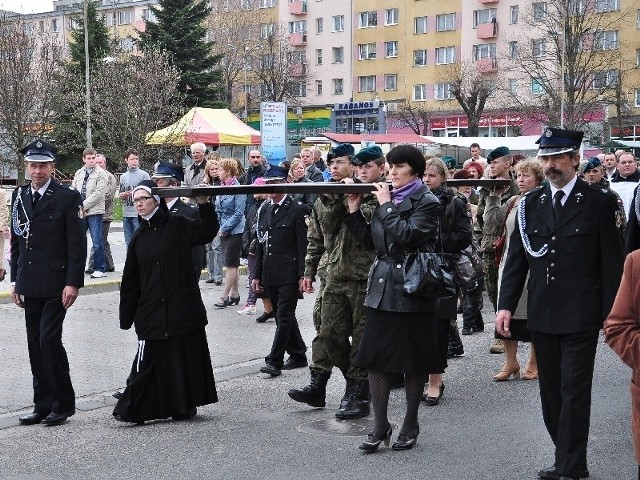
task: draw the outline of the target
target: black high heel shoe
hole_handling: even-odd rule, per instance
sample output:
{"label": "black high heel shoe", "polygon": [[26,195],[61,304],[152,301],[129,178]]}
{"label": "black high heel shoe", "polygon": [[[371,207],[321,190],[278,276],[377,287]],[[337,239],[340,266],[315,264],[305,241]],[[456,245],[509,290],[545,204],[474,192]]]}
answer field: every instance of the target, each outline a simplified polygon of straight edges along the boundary
{"label": "black high heel shoe", "polygon": [[400,433],[397,439],[392,446],[392,450],[407,450],[412,449],[415,445],[417,441],[418,434],[412,434]]}
{"label": "black high heel shoe", "polygon": [[229,300],[226,300],[228,306],[237,305],[238,305],[240,301],[240,297],[239,295],[236,297],[229,296],[228,299]]}
{"label": "black high heel shoe", "polygon": [[381,443],[384,442],[385,446],[389,446],[390,440],[392,433],[392,428],[390,425],[383,439],[376,437],[374,432],[369,433],[366,441],[362,443],[358,448],[366,453],[372,453],[376,451]]}
{"label": "black high heel shoe", "polygon": [[223,297],[221,297],[219,301],[213,304],[215,308],[226,308],[227,305],[230,305],[230,303],[228,303],[228,299],[226,299]]}
{"label": "black high heel shoe", "polygon": [[428,406],[434,406],[438,405],[443,395],[445,387],[443,382],[440,386],[439,389],[439,394],[437,397],[433,397],[425,395],[423,396],[423,400],[425,401]]}

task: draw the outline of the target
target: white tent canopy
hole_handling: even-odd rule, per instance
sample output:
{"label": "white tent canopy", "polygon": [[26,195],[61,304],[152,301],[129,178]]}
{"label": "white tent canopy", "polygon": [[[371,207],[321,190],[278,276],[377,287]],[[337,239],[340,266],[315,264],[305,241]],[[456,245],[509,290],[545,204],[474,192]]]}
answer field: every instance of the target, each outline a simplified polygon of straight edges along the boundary
{"label": "white tent canopy", "polygon": [[536,142],[540,136],[537,135],[533,136],[505,137],[444,137],[422,136],[426,139],[438,144],[469,148],[472,143],[478,143],[483,150],[487,152],[501,146],[506,146],[512,151],[537,151],[538,149]]}

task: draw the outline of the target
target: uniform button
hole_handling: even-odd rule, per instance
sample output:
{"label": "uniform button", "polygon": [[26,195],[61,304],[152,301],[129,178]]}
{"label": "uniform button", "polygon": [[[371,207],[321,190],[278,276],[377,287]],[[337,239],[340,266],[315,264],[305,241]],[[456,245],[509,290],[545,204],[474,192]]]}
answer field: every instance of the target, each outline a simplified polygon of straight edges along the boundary
{"label": "uniform button", "polygon": [[535,228],[534,233],[538,233],[538,230],[536,229]]}
{"label": "uniform button", "polygon": [[392,213],[392,207],[391,209],[390,207],[385,210],[390,213],[391,211]]}
{"label": "uniform button", "polygon": [[553,281],[555,280],[555,277],[551,277],[550,280]]}
{"label": "uniform button", "polygon": [[554,267],[555,265],[556,264],[552,263],[551,262],[550,267]]}
{"label": "uniform button", "polygon": [[379,283],[383,283],[384,281],[381,277],[378,281]]}
{"label": "uniform button", "polygon": [[553,235],[551,238],[552,241],[555,241],[556,239],[555,235],[554,237]]}
{"label": "uniform button", "polygon": [[578,232],[581,230],[578,228],[576,228],[575,231]]}
{"label": "uniform button", "polygon": [[396,267],[397,268],[402,268],[402,265],[401,264],[397,264]]}
{"label": "uniform button", "polygon": [[32,264],[31,260],[30,262],[29,260],[28,264]]}
{"label": "uniform button", "polygon": [[555,250],[553,248],[550,253],[553,254],[555,254]]}
{"label": "uniform button", "polygon": [[273,254],[270,253],[267,255],[271,256]]}
{"label": "uniform button", "polygon": [[162,298],[162,302],[165,302],[165,298]]}

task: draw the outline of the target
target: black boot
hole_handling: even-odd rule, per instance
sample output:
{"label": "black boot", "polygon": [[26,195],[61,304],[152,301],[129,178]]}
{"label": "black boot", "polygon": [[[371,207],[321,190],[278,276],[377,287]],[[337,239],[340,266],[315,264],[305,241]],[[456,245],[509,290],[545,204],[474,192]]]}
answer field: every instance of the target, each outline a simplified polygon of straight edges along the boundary
{"label": "black boot", "polygon": [[354,380],[345,376],[346,383],[345,392],[341,400],[338,412],[343,410],[347,408],[353,394]]}
{"label": "black boot", "polygon": [[462,340],[461,340],[457,324],[455,320],[451,320],[449,328],[449,334],[448,347],[447,358],[451,358],[464,355],[464,350]]}
{"label": "black boot", "polygon": [[311,375],[310,384],[299,389],[293,389],[289,390],[288,395],[294,400],[298,402],[305,403],[313,407],[325,407],[326,403],[326,386],[331,374],[310,370]]}
{"label": "black boot", "polygon": [[340,408],[335,415],[337,419],[355,419],[364,417],[370,415],[370,400],[369,381],[366,379],[352,379],[353,384],[352,391],[349,401],[344,409]]}

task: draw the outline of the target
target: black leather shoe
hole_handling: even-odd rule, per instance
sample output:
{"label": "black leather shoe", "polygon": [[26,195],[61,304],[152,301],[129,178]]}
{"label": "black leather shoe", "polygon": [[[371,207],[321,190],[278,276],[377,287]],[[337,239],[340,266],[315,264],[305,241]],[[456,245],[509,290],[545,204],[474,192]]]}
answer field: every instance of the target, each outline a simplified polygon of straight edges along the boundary
{"label": "black leather shoe", "polygon": [[281,369],[272,364],[268,363],[267,363],[262,367],[260,368],[260,372],[268,374],[272,376],[273,377],[282,375],[281,374]]}
{"label": "black leather shoe", "polygon": [[194,407],[186,414],[177,414],[172,416],[173,421],[180,421],[187,420],[193,417],[197,414],[197,409],[198,408]]}
{"label": "black leather shoe", "polygon": [[33,412],[33,413],[19,417],[18,419],[20,424],[30,426],[28,425],[33,425],[41,423],[47,416],[48,414],[41,413],[37,412]]}
{"label": "black leather shoe", "polygon": [[56,426],[64,423],[67,419],[75,414],[75,409],[69,410],[71,411],[60,413],[52,412],[45,418],[42,421],[45,425],[50,426]]}
{"label": "black leather shoe", "polygon": [[392,450],[407,450],[412,449],[415,445],[417,441],[417,435],[401,433],[400,434],[397,439],[392,445]]}
{"label": "black leather shoe", "polygon": [[306,367],[308,366],[308,362],[306,358],[306,357],[302,359],[296,360],[291,357],[289,357],[285,362],[281,368],[281,370],[291,370],[293,369]]}
{"label": "black leather shoe", "polygon": [[[553,466],[540,470],[538,473],[539,478],[547,480],[558,480],[563,478],[566,479],[573,478],[566,476],[562,476],[557,473],[555,464]],[[588,469],[585,469],[580,472],[580,476],[576,478],[581,479],[588,478],[590,475]]]}
{"label": "black leather shoe", "polygon": [[274,318],[275,314],[274,316],[273,310],[272,312],[265,312],[256,318],[256,322],[259,323],[264,323],[268,320]]}
{"label": "black leather shoe", "polygon": [[111,268],[109,268],[105,271],[110,272],[115,272],[115,268],[113,267]]}
{"label": "black leather shoe", "polygon": [[445,387],[443,382],[440,386],[439,391],[439,395],[436,397],[427,396],[427,395],[423,396],[424,401],[425,401],[428,406],[434,406],[438,405],[443,395]]}
{"label": "black leather shoe", "polygon": [[118,391],[112,393],[112,397],[118,399],[118,400],[122,398],[124,392]]}

